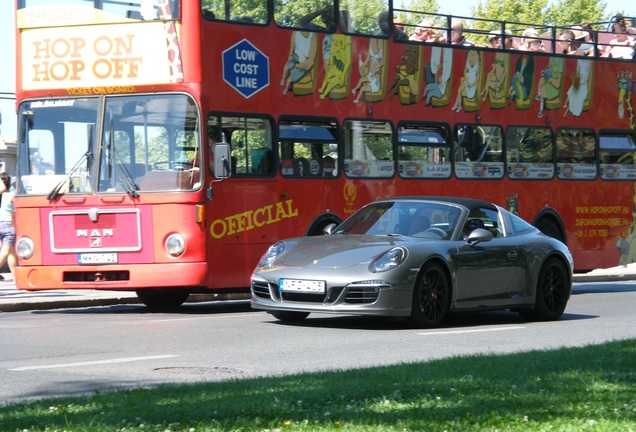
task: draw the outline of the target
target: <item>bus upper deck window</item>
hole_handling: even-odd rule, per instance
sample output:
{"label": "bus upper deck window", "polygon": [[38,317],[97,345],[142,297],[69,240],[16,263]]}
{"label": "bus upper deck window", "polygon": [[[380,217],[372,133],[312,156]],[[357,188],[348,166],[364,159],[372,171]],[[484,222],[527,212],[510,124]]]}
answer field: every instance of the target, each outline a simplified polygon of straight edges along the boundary
{"label": "bus upper deck window", "polygon": [[267,0],[260,0],[248,2],[244,0],[233,1],[229,2],[221,0],[203,0],[201,6],[202,14],[205,19],[211,21],[230,21],[241,24],[249,24],[264,25],[268,23],[269,19]]}

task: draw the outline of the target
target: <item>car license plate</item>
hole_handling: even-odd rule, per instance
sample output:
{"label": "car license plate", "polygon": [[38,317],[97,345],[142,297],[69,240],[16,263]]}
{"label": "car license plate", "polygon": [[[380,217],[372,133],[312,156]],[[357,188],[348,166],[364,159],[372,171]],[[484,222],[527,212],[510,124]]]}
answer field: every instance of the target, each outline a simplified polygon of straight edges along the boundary
{"label": "car license plate", "polygon": [[117,253],[82,253],[78,255],[78,263],[86,265],[97,264],[116,264],[118,261]]}
{"label": "car license plate", "polygon": [[304,280],[290,279],[280,279],[279,284],[279,291],[293,292],[316,293],[316,294],[325,293],[325,281]]}

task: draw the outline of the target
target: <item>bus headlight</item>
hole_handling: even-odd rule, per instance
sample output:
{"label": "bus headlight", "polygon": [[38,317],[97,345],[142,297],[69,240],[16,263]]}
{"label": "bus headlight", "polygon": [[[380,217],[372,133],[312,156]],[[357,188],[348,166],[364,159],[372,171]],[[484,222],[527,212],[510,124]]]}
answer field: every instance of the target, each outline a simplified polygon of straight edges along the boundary
{"label": "bus headlight", "polygon": [[165,248],[169,254],[176,257],[181,255],[185,249],[185,241],[183,237],[177,233],[169,235],[165,242]]}
{"label": "bus headlight", "polygon": [[34,243],[30,238],[26,237],[21,237],[18,241],[16,245],[16,252],[19,257],[24,259],[28,259],[32,257],[34,252]]}

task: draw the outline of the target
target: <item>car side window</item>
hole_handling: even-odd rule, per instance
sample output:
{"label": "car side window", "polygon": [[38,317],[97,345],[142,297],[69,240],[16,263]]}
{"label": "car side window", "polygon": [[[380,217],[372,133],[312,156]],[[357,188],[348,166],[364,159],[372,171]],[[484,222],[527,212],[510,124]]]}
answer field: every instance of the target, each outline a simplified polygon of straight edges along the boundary
{"label": "car side window", "polygon": [[511,213],[509,215],[513,227],[514,235],[520,235],[528,233],[536,230],[536,228],[521,218]]}
{"label": "car side window", "polygon": [[503,237],[503,233],[499,217],[499,213],[495,210],[487,208],[476,208],[471,210],[462,229],[462,234],[466,239],[474,229],[480,228],[485,229],[491,232],[495,238],[499,237]]}

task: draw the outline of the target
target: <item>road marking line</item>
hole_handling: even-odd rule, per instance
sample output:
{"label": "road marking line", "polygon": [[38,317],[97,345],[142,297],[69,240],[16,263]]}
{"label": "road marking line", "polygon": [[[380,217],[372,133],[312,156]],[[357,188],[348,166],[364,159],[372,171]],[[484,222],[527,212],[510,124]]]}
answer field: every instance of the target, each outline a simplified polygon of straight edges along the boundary
{"label": "road marking line", "polygon": [[213,316],[196,317],[176,318],[157,319],[144,322],[148,323],[171,322],[185,321],[198,320],[225,319],[239,317],[253,316],[262,315],[262,312],[238,312],[240,313],[235,313]]}
{"label": "road marking line", "polygon": [[442,331],[422,333],[416,333],[419,335],[426,336],[435,335],[458,334],[469,333],[486,332],[490,332],[510,330],[524,329],[524,326],[511,326],[507,327],[502,327],[483,329],[462,330],[450,331]]}
{"label": "road marking line", "polygon": [[85,366],[105,364],[119,363],[150,360],[178,357],[178,355],[157,355],[155,356],[137,357],[121,358],[115,359],[73,363],[57,364],[36,366],[12,368],[8,371],[22,371],[42,369],[64,368],[69,367]]}

